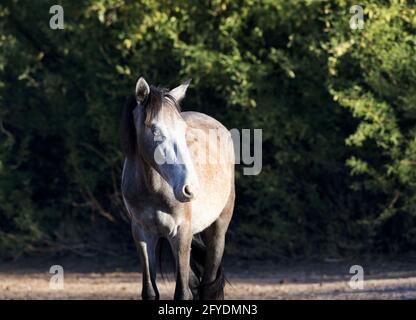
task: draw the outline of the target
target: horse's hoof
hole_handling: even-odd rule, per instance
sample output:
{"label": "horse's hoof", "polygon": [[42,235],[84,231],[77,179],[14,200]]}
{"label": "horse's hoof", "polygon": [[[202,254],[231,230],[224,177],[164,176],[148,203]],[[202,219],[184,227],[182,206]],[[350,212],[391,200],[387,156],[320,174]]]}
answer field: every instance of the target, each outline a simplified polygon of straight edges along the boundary
{"label": "horse's hoof", "polygon": [[141,293],[142,300],[159,300],[159,296],[158,294],[142,292],[142,295]]}
{"label": "horse's hoof", "polygon": [[175,292],[174,299],[175,300],[193,300],[193,296],[191,290],[187,290],[183,292]]}
{"label": "horse's hoof", "polygon": [[142,300],[159,300],[159,297],[155,296],[150,296],[146,297],[142,297]]}
{"label": "horse's hoof", "polygon": [[142,296],[142,300],[159,300],[159,296]]}
{"label": "horse's hoof", "polygon": [[224,300],[224,291],[221,287],[220,289],[214,287],[214,288],[207,286],[203,287],[202,287],[199,293],[200,299],[203,300]]}

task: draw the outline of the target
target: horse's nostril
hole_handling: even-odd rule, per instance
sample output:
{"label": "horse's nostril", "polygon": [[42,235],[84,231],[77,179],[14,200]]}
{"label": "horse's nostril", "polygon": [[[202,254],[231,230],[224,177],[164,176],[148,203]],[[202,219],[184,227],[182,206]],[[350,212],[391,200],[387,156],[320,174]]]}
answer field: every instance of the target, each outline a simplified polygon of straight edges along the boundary
{"label": "horse's nostril", "polygon": [[192,191],[191,192],[191,187],[189,185],[185,185],[183,188],[183,193],[185,197],[189,199],[193,199],[194,197],[194,195]]}

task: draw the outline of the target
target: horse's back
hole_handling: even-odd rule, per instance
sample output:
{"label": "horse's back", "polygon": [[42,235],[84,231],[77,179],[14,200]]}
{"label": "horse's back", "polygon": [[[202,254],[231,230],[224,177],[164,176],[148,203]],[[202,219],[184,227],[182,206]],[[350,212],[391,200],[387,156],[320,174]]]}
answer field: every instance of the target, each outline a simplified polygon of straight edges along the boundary
{"label": "horse's back", "polygon": [[230,201],[234,196],[234,150],[233,143],[230,132],[217,120],[207,115],[197,112],[183,112],[181,114],[189,128],[187,137],[187,141],[200,184],[200,189],[195,200],[191,202],[192,208],[192,218],[193,232],[196,233],[202,231],[216,220]]}
{"label": "horse's back", "polygon": [[222,128],[226,129],[224,125],[217,120],[203,113],[193,111],[189,111],[187,112],[181,112],[181,116],[184,118],[188,125],[189,126],[199,128],[207,127],[208,128]]}

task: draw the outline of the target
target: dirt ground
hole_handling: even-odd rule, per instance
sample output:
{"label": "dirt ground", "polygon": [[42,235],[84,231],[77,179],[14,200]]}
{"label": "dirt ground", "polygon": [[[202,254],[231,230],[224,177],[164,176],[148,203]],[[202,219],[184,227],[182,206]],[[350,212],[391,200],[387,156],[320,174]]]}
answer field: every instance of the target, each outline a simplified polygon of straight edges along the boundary
{"label": "dirt ground", "polygon": [[[383,260],[371,259],[365,262],[355,261],[336,261],[279,263],[238,261],[226,262],[225,267],[231,285],[226,286],[226,299],[416,299],[416,258],[400,261],[384,258]],[[141,282],[141,275],[138,271],[138,261],[133,259],[103,258],[80,259],[67,257],[63,259],[28,259],[0,264],[0,299],[138,299]],[[352,274],[349,274],[350,266],[360,264],[364,269],[364,289],[353,289],[348,285]],[[50,266],[55,264],[64,267],[64,288],[60,290],[50,288],[49,283],[52,275],[49,271]],[[165,279],[158,278],[158,285],[162,299],[171,299],[174,291],[174,279],[172,274],[168,274]]]}

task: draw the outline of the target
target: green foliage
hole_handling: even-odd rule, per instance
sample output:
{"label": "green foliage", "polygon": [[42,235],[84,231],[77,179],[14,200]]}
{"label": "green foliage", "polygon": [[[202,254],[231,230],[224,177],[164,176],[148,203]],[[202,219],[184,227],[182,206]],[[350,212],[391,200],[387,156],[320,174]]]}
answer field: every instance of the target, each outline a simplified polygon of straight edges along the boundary
{"label": "green foliage", "polygon": [[405,249],[415,245],[415,188],[414,159],[416,96],[416,11],[414,7],[402,1],[392,1],[387,4],[373,4],[365,6],[366,23],[364,29],[353,32],[341,26],[341,21],[336,19],[330,21],[329,33],[332,38],[330,49],[329,65],[332,72],[328,84],[334,99],[342,106],[348,108],[359,122],[357,128],[346,140],[348,146],[352,147],[354,154],[346,161],[352,172],[357,178],[353,185],[354,190],[363,192],[368,195],[363,205],[364,210],[359,217],[360,221],[373,236],[378,245],[386,249]]}
{"label": "green foliage", "polygon": [[172,87],[181,80],[192,77],[192,86],[182,106],[186,110],[197,110],[213,116],[231,128],[263,128],[263,172],[258,176],[245,176],[237,168],[237,201],[227,249],[236,255],[257,258],[321,254],[340,255],[368,250],[403,251],[414,245],[415,224],[416,176],[413,169],[416,162],[416,144],[414,124],[416,113],[415,9],[406,1],[380,1],[365,5],[365,29],[351,31],[349,24],[351,3],[346,1],[258,1],[254,0],[174,1],[85,0],[60,2],[65,11],[65,30],[49,29],[49,9],[55,1],[4,0],[0,8],[0,256],[12,256],[24,252],[36,252],[58,246],[59,250],[78,248],[80,244],[92,250],[107,243],[114,243],[119,247],[131,243],[129,229],[119,190],[122,161],[119,145],[118,130],[121,107],[139,75],[144,75],[149,82]]}

